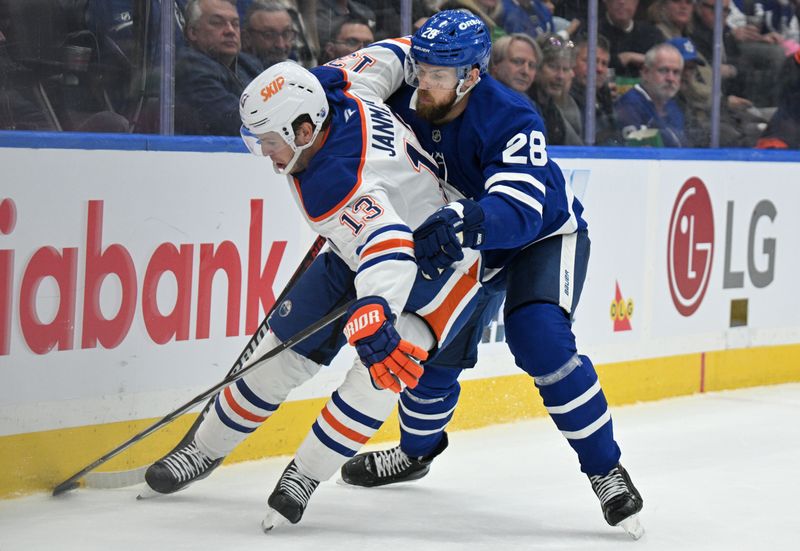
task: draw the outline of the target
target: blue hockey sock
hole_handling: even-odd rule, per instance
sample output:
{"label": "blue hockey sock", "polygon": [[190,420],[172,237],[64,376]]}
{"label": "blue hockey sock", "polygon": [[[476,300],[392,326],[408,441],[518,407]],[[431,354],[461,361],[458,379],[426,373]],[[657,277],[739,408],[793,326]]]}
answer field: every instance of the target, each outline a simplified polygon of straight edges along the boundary
{"label": "blue hockey sock", "polygon": [[613,436],[613,427],[608,405],[593,365],[587,356],[578,355],[570,322],[565,312],[555,304],[541,303],[530,303],[515,310],[505,319],[508,342],[517,364],[532,376],[549,414],[578,456],[582,471],[588,474],[605,474],[619,461],[620,450]]}
{"label": "blue hockey sock", "polygon": [[456,379],[462,370],[451,368],[438,368],[434,365],[426,365],[424,373],[417,387],[412,390],[407,388],[400,396],[399,415],[401,434],[400,447],[410,457],[420,457],[429,455],[435,451],[441,440],[446,426],[452,418],[460,392],[460,386]]}

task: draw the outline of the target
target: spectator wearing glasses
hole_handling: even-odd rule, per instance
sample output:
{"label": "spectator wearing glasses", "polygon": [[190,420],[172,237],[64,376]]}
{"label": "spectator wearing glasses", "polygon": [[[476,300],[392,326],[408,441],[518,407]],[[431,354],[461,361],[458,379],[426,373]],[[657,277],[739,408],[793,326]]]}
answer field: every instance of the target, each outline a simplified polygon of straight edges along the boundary
{"label": "spectator wearing glasses", "polygon": [[664,40],[662,33],[647,21],[633,20],[640,0],[604,0],[606,8],[606,15],[599,21],[598,32],[609,40],[610,48],[610,67],[616,70],[616,76],[631,77],[639,77],[640,71],[644,63],[645,52]]}
{"label": "spectator wearing glasses", "polygon": [[239,113],[239,96],[250,81],[262,71],[261,63],[255,58],[241,51],[240,24],[236,4],[234,0],[189,0],[186,7],[184,32],[188,46],[181,51],[176,62],[176,96],[175,131],[180,134],[219,135],[238,135],[240,126]]}
{"label": "spectator wearing glasses", "polygon": [[522,33],[516,33],[498,38],[492,46],[490,73],[493,77],[508,87],[522,94],[525,98],[530,99],[527,93],[534,81],[542,54],[538,45],[529,35]]}
{"label": "spectator wearing glasses", "polygon": [[618,123],[624,138],[630,142],[642,139],[653,140],[646,142],[652,145],[662,145],[668,147],[687,147],[688,142],[684,134],[685,119],[683,113],[674,98],[679,91],[684,62],[681,52],[672,44],[662,43],[650,49],[645,55],[645,61],[641,73],[641,81],[616,101],[615,106]]}
{"label": "spectator wearing glasses", "polygon": [[[595,105],[595,144],[600,145],[620,145],[622,141],[617,125],[613,104],[616,92],[616,86],[613,82],[609,82],[609,75],[610,47],[606,38],[598,35],[596,52]],[[582,121],[586,110],[586,90],[588,75],[588,41],[584,39],[577,43],[576,48],[575,77],[570,88],[570,94],[580,110]]]}
{"label": "spectator wearing glasses", "polygon": [[552,33],[540,35],[537,40],[542,52],[542,61],[533,84],[528,93],[538,105],[547,130],[547,142],[551,145],[583,145],[582,134],[583,130],[580,109],[569,93],[574,74],[575,57],[574,44]]}
{"label": "spectator wearing glasses", "polygon": [[278,1],[264,0],[251,4],[246,13],[242,36],[243,50],[259,58],[265,68],[289,59],[293,51],[297,34],[294,28],[292,19],[286,7]]}
{"label": "spectator wearing glasses", "polygon": [[359,18],[345,18],[338,22],[334,29],[332,38],[325,45],[322,63],[345,56],[363,48],[374,42],[374,35],[367,21]]}

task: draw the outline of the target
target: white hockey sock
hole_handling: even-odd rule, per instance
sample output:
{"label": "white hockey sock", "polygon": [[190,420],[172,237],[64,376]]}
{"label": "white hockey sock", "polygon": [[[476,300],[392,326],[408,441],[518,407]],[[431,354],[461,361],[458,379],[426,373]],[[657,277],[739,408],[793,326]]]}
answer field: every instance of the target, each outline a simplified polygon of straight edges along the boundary
{"label": "white hockey sock", "polygon": [[[198,429],[195,438],[201,450],[210,457],[215,458],[226,456],[240,443],[273,414],[291,391],[317,373],[322,366],[288,349],[278,357],[250,373],[235,383],[221,391],[212,408]],[[278,345],[280,341],[270,332],[260,343],[253,356],[257,357]]]}

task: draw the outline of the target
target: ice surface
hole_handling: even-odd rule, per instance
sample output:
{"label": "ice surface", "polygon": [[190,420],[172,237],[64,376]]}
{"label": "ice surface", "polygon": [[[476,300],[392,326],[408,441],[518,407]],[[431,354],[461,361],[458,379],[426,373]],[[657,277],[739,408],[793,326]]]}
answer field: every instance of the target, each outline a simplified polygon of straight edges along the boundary
{"label": "ice surface", "polygon": [[317,490],[301,523],[266,535],[260,530],[266,499],[289,458],[278,458],[221,468],[209,478],[178,494],[137,502],[138,487],[114,490],[77,490],[56,499],[44,494],[0,502],[0,551],[77,550],[86,551],[201,550],[438,550],[621,550],[797,550],[800,542],[800,383],[692,396],[614,409],[615,431],[623,452],[622,460],[642,494],[646,505],[641,515],[647,534],[636,543],[620,530],[606,525],[587,479],[579,471],[575,456],[548,418],[451,434],[450,448],[437,459],[429,476],[415,483],[379,489],[350,488],[328,481]]}

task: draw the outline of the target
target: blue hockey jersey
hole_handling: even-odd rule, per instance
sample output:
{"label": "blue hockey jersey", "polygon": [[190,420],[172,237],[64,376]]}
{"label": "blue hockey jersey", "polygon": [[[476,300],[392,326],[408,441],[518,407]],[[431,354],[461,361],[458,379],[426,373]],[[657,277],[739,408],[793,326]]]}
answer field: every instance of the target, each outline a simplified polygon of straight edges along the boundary
{"label": "blue hockey jersey", "polygon": [[413,130],[422,146],[436,162],[439,177],[463,195],[480,203],[485,215],[485,242],[478,248],[494,252],[485,256],[488,268],[502,267],[520,248],[553,235],[568,234],[587,227],[582,215],[583,208],[564,178],[561,170],[548,154],[542,119],[525,99],[486,74],[471,92],[465,112],[453,121],[441,126],[433,125],[417,117],[411,104],[415,89],[404,83],[404,59],[410,47],[409,39],[392,39],[377,43],[348,57],[332,62],[337,66],[358,66],[361,85],[370,87],[373,93],[388,100],[389,105]]}

